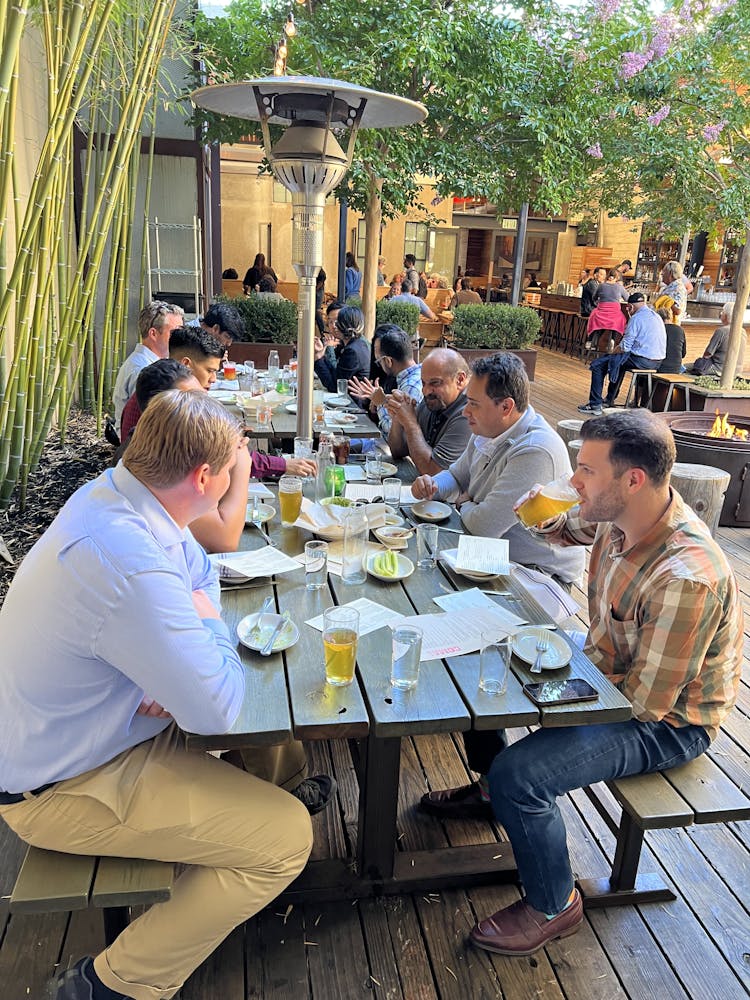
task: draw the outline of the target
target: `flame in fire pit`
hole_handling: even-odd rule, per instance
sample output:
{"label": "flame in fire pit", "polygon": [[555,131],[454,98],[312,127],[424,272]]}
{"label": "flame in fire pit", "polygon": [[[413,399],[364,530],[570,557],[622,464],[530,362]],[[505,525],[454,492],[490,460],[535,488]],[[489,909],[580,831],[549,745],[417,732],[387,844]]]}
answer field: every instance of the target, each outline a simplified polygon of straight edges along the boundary
{"label": "flame in fire pit", "polygon": [[713,425],[707,435],[708,437],[728,439],[748,440],[748,430],[738,428],[729,422],[727,412],[722,416],[719,415],[719,411],[715,410],[716,416]]}

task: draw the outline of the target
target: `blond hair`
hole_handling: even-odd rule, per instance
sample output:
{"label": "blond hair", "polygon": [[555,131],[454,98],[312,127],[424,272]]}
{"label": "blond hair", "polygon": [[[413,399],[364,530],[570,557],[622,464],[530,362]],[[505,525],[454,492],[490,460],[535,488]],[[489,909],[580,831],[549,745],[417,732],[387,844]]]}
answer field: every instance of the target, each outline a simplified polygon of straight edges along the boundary
{"label": "blond hair", "polygon": [[171,488],[198,467],[207,464],[213,476],[229,462],[232,452],[236,448],[240,427],[237,421],[222,404],[212,399],[202,390],[171,390],[159,394],[150,403],[139,420],[122,461],[126,468],[146,486],[161,489]]}

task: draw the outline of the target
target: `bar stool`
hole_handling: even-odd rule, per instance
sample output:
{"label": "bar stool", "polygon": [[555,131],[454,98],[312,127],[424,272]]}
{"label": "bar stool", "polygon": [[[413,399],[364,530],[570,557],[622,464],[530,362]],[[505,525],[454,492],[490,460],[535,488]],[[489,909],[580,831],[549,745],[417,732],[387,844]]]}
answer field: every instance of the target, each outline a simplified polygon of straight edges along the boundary
{"label": "bar stool", "polygon": [[651,400],[652,390],[652,375],[657,373],[657,369],[627,369],[623,374],[623,380],[628,373],[631,377],[624,405],[627,409],[631,404],[631,397],[633,397],[633,405],[637,406],[638,390],[638,383],[640,376],[646,376],[647,384],[647,400]]}

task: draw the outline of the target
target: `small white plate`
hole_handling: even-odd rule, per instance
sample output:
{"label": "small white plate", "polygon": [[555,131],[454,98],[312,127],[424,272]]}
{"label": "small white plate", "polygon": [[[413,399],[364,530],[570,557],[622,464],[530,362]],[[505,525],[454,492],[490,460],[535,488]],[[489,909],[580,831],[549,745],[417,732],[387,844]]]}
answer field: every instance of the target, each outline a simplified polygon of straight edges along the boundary
{"label": "small white plate", "polygon": [[398,527],[404,525],[405,522],[404,519],[397,514],[386,511],[385,520],[385,526],[392,527]]}
{"label": "small white plate", "polygon": [[452,510],[450,506],[444,503],[433,500],[424,500],[411,505],[411,510],[416,517],[422,520],[433,522],[437,522],[445,520],[450,517]]}
{"label": "small white plate", "polygon": [[534,664],[536,657],[536,644],[540,635],[544,635],[548,641],[548,650],[543,654],[541,664],[543,669],[560,669],[568,664],[572,656],[572,650],[566,641],[556,634],[548,629],[537,626],[528,626],[517,631],[513,638],[513,652],[521,659],[529,664]]}
{"label": "small white plate", "polygon": [[286,404],[285,405],[285,410],[292,414],[297,414],[297,402],[291,402]]}
{"label": "small white plate", "polygon": [[[237,627],[238,638],[243,645],[255,651],[260,651],[269,639],[273,630],[281,619],[280,615],[267,613],[263,615],[263,623],[258,634],[254,634],[253,630],[258,623],[259,613],[257,612],[247,616],[240,621]],[[293,621],[289,621],[274,642],[272,650],[276,652],[284,650],[295,644],[299,638],[299,630]]]}
{"label": "small white plate", "polygon": [[342,396],[336,393],[328,393],[323,396],[323,401],[326,406],[338,408],[352,406],[352,400],[348,395]]}
{"label": "small white plate", "polygon": [[387,576],[380,573],[373,566],[374,560],[378,557],[379,553],[372,553],[366,561],[366,570],[373,576],[385,582],[397,582],[410,576],[414,571],[414,565],[409,558],[397,552],[398,569],[396,575],[392,576]]}
{"label": "small white plate", "polygon": [[384,478],[395,476],[397,472],[397,467],[390,463],[381,461],[376,464],[373,470],[374,475]]}
{"label": "small white plate", "polygon": [[378,540],[389,548],[398,549],[403,549],[408,547],[408,540],[413,534],[412,530],[393,525],[387,525],[380,528],[374,529],[373,533]]}
{"label": "small white plate", "polygon": [[209,393],[209,397],[224,404],[234,404],[236,399],[236,394],[234,391],[216,390]]}
{"label": "small white plate", "polygon": [[342,413],[332,413],[325,416],[324,422],[327,426],[334,427],[343,427],[350,426],[357,423],[358,417],[356,414]]}
{"label": "small white plate", "polygon": [[[258,518],[257,519],[261,524],[271,520],[276,512],[274,508],[268,504],[263,503],[259,503],[257,507]],[[252,502],[247,504],[246,513],[246,523],[251,523],[253,519],[252,516]]]}

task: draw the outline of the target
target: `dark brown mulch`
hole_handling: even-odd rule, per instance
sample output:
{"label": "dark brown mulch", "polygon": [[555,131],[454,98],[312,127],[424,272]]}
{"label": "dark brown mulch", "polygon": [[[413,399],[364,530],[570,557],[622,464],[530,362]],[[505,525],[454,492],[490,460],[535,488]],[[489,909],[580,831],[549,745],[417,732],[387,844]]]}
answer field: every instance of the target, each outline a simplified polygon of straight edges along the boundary
{"label": "dark brown mulch", "polygon": [[0,513],[0,534],[14,561],[13,567],[0,557],[0,605],[3,600],[18,565],[27,552],[46,529],[69,497],[82,485],[97,476],[111,461],[114,449],[102,438],[97,437],[95,421],[91,415],[72,410],[67,424],[65,442],[61,444],[59,431],[51,432],[45,446],[40,464],[29,479],[25,509],[20,509],[18,491],[14,494],[9,507]]}

